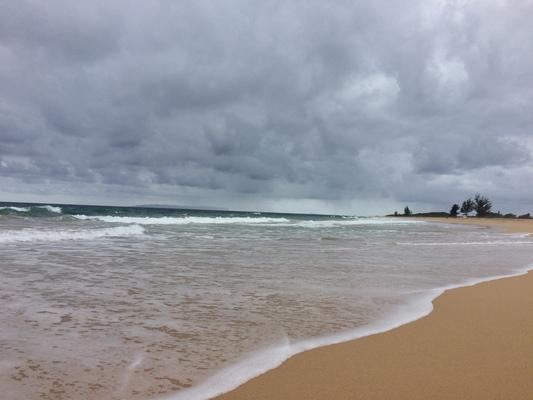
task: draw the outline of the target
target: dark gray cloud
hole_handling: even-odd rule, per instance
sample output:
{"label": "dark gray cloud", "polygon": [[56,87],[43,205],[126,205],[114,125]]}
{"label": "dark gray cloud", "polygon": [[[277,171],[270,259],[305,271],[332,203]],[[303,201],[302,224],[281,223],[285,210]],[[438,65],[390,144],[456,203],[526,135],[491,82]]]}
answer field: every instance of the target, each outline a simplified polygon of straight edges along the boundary
{"label": "dark gray cloud", "polygon": [[8,200],[70,201],[131,204],[149,201],[300,211],[385,212],[409,202],[419,209],[438,208],[478,191],[488,194],[501,209],[532,209],[533,188],[525,183],[533,179],[533,30],[530,23],[533,4],[527,1],[470,2],[454,1],[365,2],[273,1],[152,1],[133,4],[125,0],[85,2],[21,0],[0,2],[0,193]]}

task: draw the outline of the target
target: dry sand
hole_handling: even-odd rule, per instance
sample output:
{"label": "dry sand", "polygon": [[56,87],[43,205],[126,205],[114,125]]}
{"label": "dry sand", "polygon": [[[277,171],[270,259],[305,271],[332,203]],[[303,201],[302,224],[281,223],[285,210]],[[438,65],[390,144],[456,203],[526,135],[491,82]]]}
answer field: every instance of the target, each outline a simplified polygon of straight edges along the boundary
{"label": "dry sand", "polygon": [[[523,276],[502,279],[447,291],[434,301],[434,311],[426,317],[387,332],[340,344],[315,349],[292,357],[279,367],[256,378],[218,399],[222,400],[245,399],[253,400],[314,399],[382,399],[386,400],[443,399],[533,399],[533,272]],[[498,227],[509,232],[533,232],[533,220],[432,219],[427,220],[457,223],[471,223]]]}

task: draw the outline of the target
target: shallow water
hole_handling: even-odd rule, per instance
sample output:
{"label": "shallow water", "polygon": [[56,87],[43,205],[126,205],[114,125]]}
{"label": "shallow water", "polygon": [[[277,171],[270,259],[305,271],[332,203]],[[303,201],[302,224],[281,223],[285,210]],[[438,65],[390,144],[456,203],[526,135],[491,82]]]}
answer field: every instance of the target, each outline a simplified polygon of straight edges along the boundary
{"label": "shallow water", "polygon": [[402,306],[435,288],[460,284],[469,279],[511,273],[532,263],[533,239],[470,226],[437,224],[381,218],[350,218],[272,214],[156,210],[70,206],[36,209],[30,205],[18,206],[0,210],[0,386],[9,399],[53,398],[142,399],[199,384],[207,377],[259,349],[289,346],[308,338],[323,337],[364,327],[399,313]]}

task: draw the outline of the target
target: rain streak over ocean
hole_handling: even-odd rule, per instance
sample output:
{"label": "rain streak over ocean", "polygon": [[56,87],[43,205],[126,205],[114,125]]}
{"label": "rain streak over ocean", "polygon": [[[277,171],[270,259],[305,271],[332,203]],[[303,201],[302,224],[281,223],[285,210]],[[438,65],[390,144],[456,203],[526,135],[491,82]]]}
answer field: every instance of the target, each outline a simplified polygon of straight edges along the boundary
{"label": "rain streak over ocean", "polygon": [[432,299],[446,288],[525,271],[532,262],[533,238],[476,227],[423,222],[413,219],[184,210],[87,206],[14,204],[0,203],[0,386],[6,399],[149,399],[165,393],[171,399],[203,399],[225,391],[276,365],[299,351],[384,330],[429,313]]}

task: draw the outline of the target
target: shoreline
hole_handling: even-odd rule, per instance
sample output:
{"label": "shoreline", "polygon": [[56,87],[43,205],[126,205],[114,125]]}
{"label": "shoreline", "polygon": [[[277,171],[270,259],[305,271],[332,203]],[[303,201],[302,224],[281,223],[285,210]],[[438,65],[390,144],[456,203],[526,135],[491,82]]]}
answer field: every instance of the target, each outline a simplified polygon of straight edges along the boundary
{"label": "shoreline", "polygon": [[491,218],[469,217],[413,217],[398,217],[403,220],[407,220],[411,219],[434,223],[445,223],[449,224],[472,225],[487,228],[493,228],[500,229],[507,233],[523,233],[529,235],[533,235],[533,219],[522,219],[500,218],[493,217]]}
{"label": "shoreline", "polygon": [[[532,266],[512,274],[503,275],[468,281],[458,285],[434,289],[422,301],[420,297],[411,303],[411,307],[417,308],[416,312],[411,311],[409,319],[403,314],[403,318],[389,319],[351,332],[325,338],[317,338],[294,344],[270,360],[271,364],[263,366],[251,373],[247,367],[254,366],[254,361],[259,361],[259,355],[265,356],[264,352],[257,353],[239,363],[220,372],[198,386],[163,397],[164,399],[179,400],[215,398],[225,400],[255,398],[259,399],[278,398],[298,399],[303,398],[355,398],[354,389],[346,391],[348,381],[331,384],[328,380],[335,380],[339,372],[334,359],[325,366],[320,359],[325,351],[337,352],[337,348],[354,347],[359,348],[362,342],[377,340],[384,335],[394,335],[398,331],[416,324],[434,316],[437,307],[443,297],[447,298],[456,291],[466,290],[490,283],[529,277],[529,281],[533,281],[533,273],[528,273]],[[450,222],[448,218],[416,218],[429,222],[459,223],[496,227],[510,233],[533,233],[533,221],[497,221],[489,219],[490,223],[483,219],[454,219]],[[321,385],[322,391],[315,387],[313,392],[298,391],[317,381],[316,370],[323,370],[320,377],[331,376]],[[364,368],[354,369],[354,374],[363,374],[374,381],[379,378],[380,371],[376,371],[374,375],[370,374]],[[379,395],[384,389],[380,388],[377,393],[368,390],[363,398],[390,398]],[[247,370],[237,387],[234,375]],[[416,397],[416,393],[409,393],[406,399]],[[424,397],[430,395],[435,398],[434,393],[425,393]],[[309,367],[315,374],[308,375]],[[356,391],[362,390],[362,386],[357,386]],[[229,377],[234,381],[233,385],[228,381]],[[282,387],[285,391],[280,393]],[[498,222],[508,222],[503,224]]]}
{"label": "shoreline", "polygon": [[530,399],[533,392],[532,365],[533,347],[530,336],[533,326],[533,300],[529,294],[533,286],[533,272],[523,275],[487,281],[471,286],[448,290],[433,301],[435,309],[429,315],[386,332],[339,344],[322,347],[296,355],[277,368],[250,381],[233,391],[217,397],[218,400],[265,399],[393,399],[397,400],[420,399],[480,399],[497,398]]}

